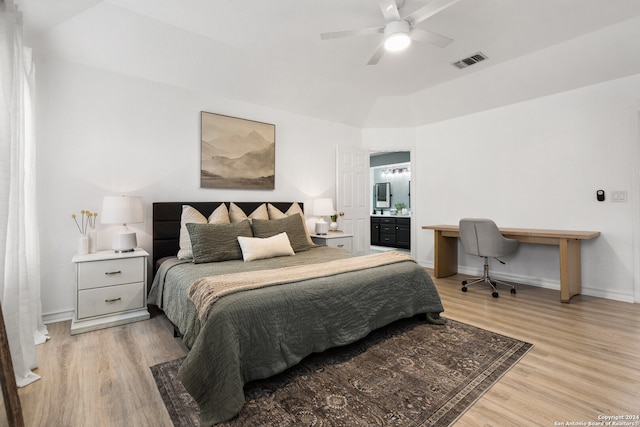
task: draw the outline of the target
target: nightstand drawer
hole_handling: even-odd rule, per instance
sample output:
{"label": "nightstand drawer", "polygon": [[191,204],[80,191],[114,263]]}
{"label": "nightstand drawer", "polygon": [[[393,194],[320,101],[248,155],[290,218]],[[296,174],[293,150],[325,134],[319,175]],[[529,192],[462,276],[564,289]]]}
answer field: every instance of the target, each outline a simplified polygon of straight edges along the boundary
{"label": "nightstand drawer", "polygon": [[349,252],[353,251],[352,250],[352,238],[350,237],[340,237],[342,238],[337,238],[327,239],[327,246],[332,247],[343,249]]}
{"label": "nightstand drawer", "polygon": [[137,258],[115,259],[78,263],[78,285],[79,289],[88,289],[121,284],[140,282],[144,281],[145,271],[145,257],[135,257]]}
{"label": "nightstand drawer", "polygon": [[123,285],[111,286],[100,288],[84,290],[78,292],[77,310],[77,318],[81,319],[109,314],[119,312],[143,308],[145,304],[145,297],[144,293],[145,289],[144,282]]}
{"label": "nightstand drawer", "polygon": [[352,253],[353,247],[353,235],[340,232],[330,232],[325,235],[312,235],[311,237],[314,243],[321,246],[327,246],[342,249]]}

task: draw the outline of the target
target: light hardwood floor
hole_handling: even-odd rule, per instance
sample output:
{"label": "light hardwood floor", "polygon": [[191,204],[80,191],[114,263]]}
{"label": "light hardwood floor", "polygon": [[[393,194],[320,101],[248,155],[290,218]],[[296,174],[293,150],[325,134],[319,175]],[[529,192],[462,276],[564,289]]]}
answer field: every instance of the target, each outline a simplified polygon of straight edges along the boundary
{"label": "light hardwood floor", "polygon": [[[520,285],[515,296],[504,290],[498,299],[492,298],[487,288],[471,286],[468,293],[461,293],[459,283],[464,276],[435,280],[443,301],[447,317],[533,343],[535,347],[456,422],[455,427],[480,426],[555,426],[570,422],[597,422],[601,416],[620,415],[640,415],[640,305],[583,296],[574,297],[571,304],[560,304],[558,291]],[[27,426],[171,426],[171,422],[158,393],[148,367],[184,355],[186,350],[179,340],[172,337],[171,326],[162,314],[155,313],[150,320],[74,336],[69,335],[69,321],[48,325],[52,340],[38,347],[39,367],[36,371],[43,378],[19,392]]]}

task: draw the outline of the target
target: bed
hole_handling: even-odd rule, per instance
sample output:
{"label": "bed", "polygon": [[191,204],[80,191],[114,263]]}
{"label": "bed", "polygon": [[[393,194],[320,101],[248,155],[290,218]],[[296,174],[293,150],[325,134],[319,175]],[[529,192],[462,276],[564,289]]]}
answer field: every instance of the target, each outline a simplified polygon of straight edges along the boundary
{"label": "bed", "polygon": [[[240,411],[244,403],[244,383],[274,375],[294,365],[311,353],[355,342],[374,330],[401,318],[422,315],[428,323],[442,323],[442,303],[429,275],[424,269],[406,257],[389,259],[374,255],[356,257],[336,248],[310,245],[305,249],[298,228],[304,220],[301,203],[280,203],[165,202],[153,204],[153,262],[155,273],[148,302],[158,306],[179,331],[190,350],[178,373],[183,384],[199,405],[202,425],[211,425],[231,419]],[[246,231],[247,219],[231,225],[188,225],[193,242],[193,259],[179,259],[181,227],[184,235],[183,206],[188,206],[210,219],[220,210],[241,209],[249,217],[267,206],[271,220],[253,216],[250,228],[260,238],[240,236],[237,240],[259,244],[281,237],[280,228],[284,227],[294,252],[288,255],[244,261],[249,250],[240,246],[241,258],[212,262],[202,262],[201,252],[211,246],[221,247],[228,243],[201,245],[199,230],[208,230],[209,235],[221,236],[233,227]],[[211,290],[238,276],[243,277],[241,290],[215,296],[212,303],[203,305],[201,295],[211,296]],[[275,281],[255,285],[258,278],[274,277]]]}

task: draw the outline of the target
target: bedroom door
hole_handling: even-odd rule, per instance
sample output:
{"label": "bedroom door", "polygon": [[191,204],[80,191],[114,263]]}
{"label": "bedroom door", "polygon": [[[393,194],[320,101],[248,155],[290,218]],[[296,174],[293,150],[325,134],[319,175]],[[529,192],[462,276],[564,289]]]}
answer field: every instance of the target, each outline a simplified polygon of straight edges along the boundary
{"label": "bedroom door", "polygon": [[353,252],[359,254],[368,253],[370,244],[370,234],[369,229],[370,225],[369,186],[370,176],[369,163],[369,151],[354,148],[338,147],[337,152],[336,208],[338,213],[343,213],[339,220],[339,226],[346,233],[353,234]]}

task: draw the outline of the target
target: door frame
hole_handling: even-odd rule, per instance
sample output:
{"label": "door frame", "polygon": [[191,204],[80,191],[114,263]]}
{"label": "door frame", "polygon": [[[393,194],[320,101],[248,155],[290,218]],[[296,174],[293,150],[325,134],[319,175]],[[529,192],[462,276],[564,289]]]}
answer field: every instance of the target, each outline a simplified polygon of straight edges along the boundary
{"label": "door frame", "polygon": [[[635,135],[636,143],[633,144],[635,152],[632,158],[632,170],[635,171],[635,175],[632,179],[631,191],[632,197],[633,212],[640,212],[640,122],[640,106],[634,107]],[[633,297],[634,303],[640,303],[640,215],[632,215],[632,232],[633,242],[632,247],[633,269],[634,295]]]}
{"label": "door frame", "polygon": [[[415,163],[415,147],[393,146],[394,147],[384,146],[379,147],[370,147],[368,148],[370,155],[374,153],[391,152],[409,152],[410,157],[409,161],[411,170],[410,188],[411,200],[411,250],[410,248],[411,258],[415,260],[417,255],[417,244],[416,239],[418,234],[417,232],[418,228],[416,219],[417,215],[417,211],[414,207],[416,204],[414,199],[415,195],[416,170]],[[369,178],[369,188],[371,189],[372,184]],[[369,235],[370,233],[370,222],[369,224]]]}

